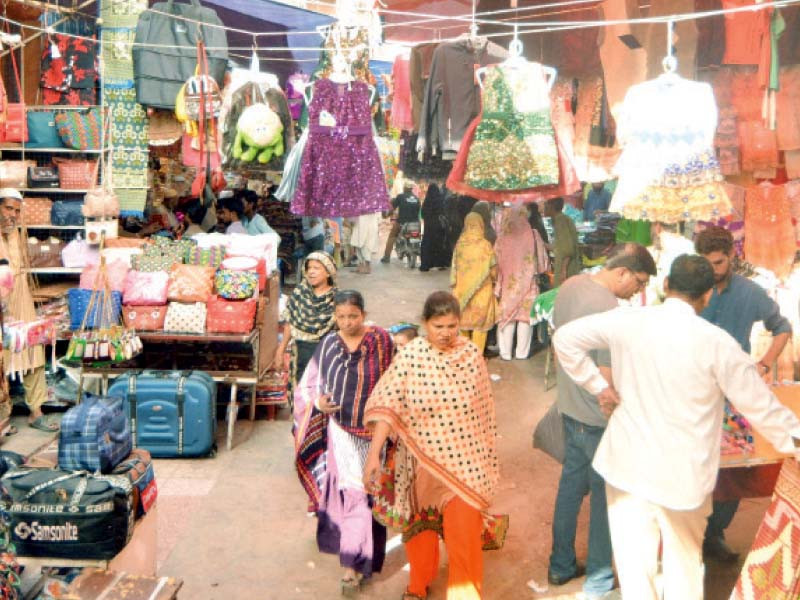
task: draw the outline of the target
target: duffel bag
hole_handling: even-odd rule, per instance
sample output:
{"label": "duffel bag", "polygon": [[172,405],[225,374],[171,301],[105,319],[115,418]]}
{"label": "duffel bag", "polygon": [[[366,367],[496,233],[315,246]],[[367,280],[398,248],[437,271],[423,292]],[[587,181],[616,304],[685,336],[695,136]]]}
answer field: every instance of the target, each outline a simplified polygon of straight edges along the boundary
{"label": "duffel bag", "polygon": [[113,470],[112,474],[128,477],[133,486],[134,498],[138,518],[150,510],[157,500],[157,486],[150,452],[142,448],[132,449],[132,453]]}
{"label": "duffel bag", "polygon": [[60,427],[58,451],[58,465],[60,469],[108,473],[112,470],[129,455],[132,449],[132,438],[122,399],[118,398],[91,396],[86,394],[82,402],[69,409],[63,416]]}
{"label": "duffel bag", "polygon": [[221,20],[213,9],[201,6],[199,0],[192,0],[189,4],[169,1],[154,4],[151,11],[145,11],[139,17],[133,50],[133,65],[137,102],[150,107],[174,109],[177,95],[186,81],[195,74],[197,63],[196,41],[201,38],[208,48],[208,73],[219,84],[223,82],[228,59],[226,29],[206,25],[222,25]]}
{"label": "duffel bag", "polygon": [[125,476],[95,475],[84,472],[71,473],[47,468],[21,467],[4,475],[0,482],[10,520],[12,542],[20,556],[40,556],[76,559],[110,559],[120,552],[130,540],[134,525],[133,486]]}

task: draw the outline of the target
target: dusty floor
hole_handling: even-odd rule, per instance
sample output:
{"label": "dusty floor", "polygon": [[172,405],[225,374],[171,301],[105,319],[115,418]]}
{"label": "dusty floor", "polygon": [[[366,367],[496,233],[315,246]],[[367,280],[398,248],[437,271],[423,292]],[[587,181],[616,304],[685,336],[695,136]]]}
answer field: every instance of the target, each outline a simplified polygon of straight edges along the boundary
{"label": "dusty floor", "polygon": [[[276,421],[247,422],[244,410],[237,425],[234,450],[225,452],[222,426],[219,431],[221,452],[213,459],[156,461],[159,494],[159,527],[158,562],[160,574],[181,577],[185,583],[180,598],[207,600],[312,598],[319,600],[339,598],[337,557],[318,554],[314,537],[316,521],[305,514],[306,500],[293,469],[289,416],[284,409]],[[547,456],[531,448],[531,432],[554,398],[554,390],[543,390],[544,353],[528,361],[490,361],[490,372],[501,377],[494,387],[497,410],[502,477],[493,512],[510,513],[511,525],[504,550],[485,553],[485,599],[574,598],[580,587],[580,580],[538,595],[525,586],[530,578],[545,584],[551,536],[551,519],[560,467]],[[340,277],[340,287],[358,289],[365,295],[370,319],[384,327],[401,320],[418,321],[423,300],[430,291],[447,288],[449,272],[412,272],[394,262],[389,266],[374,263],[371,276],[359,276],[349,270]],[[405,555],[398,538],[393,538],[384,569],[362,592],[362,598],[399,600],[406,584]],[[744,501],[729,533],[729,541],[736,550],[746,553],[768,501]],[[711,565],[707,574],[707,600],[727,600],[740,566],[723,569]],[[24,427],[24,433],[8,439],[3,448],[29,452],[48,437]],[[578,535],[578,560],[585,559],[588,514],[583,510]],[[433,600],[444,600],[445,560],[429,597]]]}

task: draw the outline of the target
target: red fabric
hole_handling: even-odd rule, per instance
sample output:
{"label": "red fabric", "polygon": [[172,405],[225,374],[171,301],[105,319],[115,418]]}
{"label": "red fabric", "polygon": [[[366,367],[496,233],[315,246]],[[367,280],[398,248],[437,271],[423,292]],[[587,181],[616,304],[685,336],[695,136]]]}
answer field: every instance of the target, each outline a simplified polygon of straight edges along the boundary
{"label": "red fabric", "polygon": [[[756,11],[749,11],[727,14],[725,18],[726,46],[723,64],[756,65],[760,64],[762,60],[763,45],[769,46],[770,40],[770,27],[771,9],[764,9]],[[728,9],[757,4],[754,0],[722,0],[723,9]]]}
{"label": "red fabric", "polygon": [[781,469],[781,463],[752,467],[732,468],[724,468],[720,470],[716,485],[713,494],[714,501],[721,502],[736,500],[746,498],[768,497],[772,495]]}

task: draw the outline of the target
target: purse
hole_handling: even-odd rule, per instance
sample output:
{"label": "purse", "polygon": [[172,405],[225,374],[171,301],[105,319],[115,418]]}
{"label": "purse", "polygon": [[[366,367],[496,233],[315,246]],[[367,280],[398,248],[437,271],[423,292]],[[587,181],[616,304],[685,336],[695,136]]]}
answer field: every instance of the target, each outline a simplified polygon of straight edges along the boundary
{"label": "purse", "polygon": [[39,197],[26,197],[22,205],[22,223],[26,225],[50,225],[52,206],[53,202],[49,198]]}
{"label": "purse", "polygon": [[114,218],[109,219],[91,220],[86,220],[85,225],[86,239],[91,244],[100,244],[103,239],[109,239],[118,237],[118,232],[119,228],[118,219]]}
{"label": "purse", "polygon": [[41,241],[35,238],[29,238],[27,246],[27,250],[29,263],[32,268],[45,268],[62,267],[62,261],[61,254],[65,244],[58,238],[51,238],[46,241]]}
{"label": "purse", "polygon": [[50,220],[52,225],[61,226],[82,226],[84,223],[84,218],[81,211],[82,207],[82,203],[75,201],[63,201],[59,200],[54,202],[52,207]]}
{"label": "purse", "polygon": [[172,256],[139,254],[131,257],[131,265],[134,270],[142,272],[155,272],[160,271],[169,272],[174,264],[180,262],[177,258]]}
{"label": "purse", "polygon": [[97,248],[93,248],[84,240],[80,238],[76,238],[68,243],[61,252],[61,258],[64,267],[71,268],[83,268],[90,264],[95,264],[99,263],[99,253]]}
{"label": "purse", "polygon": [[124,305],[122,311],[123,321],[126,327],[140,331],[159,331],[164,328],[167,310],[167,305],[155,306],[134,306]]}
{"label": "purse", "polygon": [[101,123],[99,109],[90,109],[88,110],[66,110],[55,115],[55,125],[60,140],[65,147],[83,151],[100,149],[101,141]]}
{"label": "purse", "polygon": [[126,305],[133,306],[140,306],[167,305],[167,289],[169,281],[169,275],[165,272],[161,271],[153,272],[143,272],[132,270],[127,273],[123,291],[123,298]]}
{"label": "purse", "polygon": [[[257,275],[258,287],[259,291],[264,291],[266,284],[266,262],[263,258],[259,259],[248,256],[230,256],[221,263],[221,269],[235,271],[254,271]],[[233,253],[229,247],[229,253]]]}
{"label": "purse", "polygon": [[[102,168],[103,177],[100,185],[89,190],[85,196],[82,211],[85,217],[98,217],[104,219],[108,217],[117,217],[120,213],[120,209],[118,197],[114,192],[112,177],[113,169],[107,167],[113,163],[113,147],[110,142],[109,130],[110,118],[106,123],[106,127],[100,139],[101,143],[104,138],[108,140],[109,149],[107,160],[105,151],[100,153],[100,158],[95,168]],[[97,173],[94,178],[97,179]]]}
{"label": "purse", "polygon": [[[26,142],[28,139],[26,112],[24,98],[24,94],[20,79],[19,70],[16,59],[16,51],[12,49],[9,53],[11,57],[12,67],[14,77],[17,87],[19,102],[13,103],[7,102],[5,109],[5,119],[0,125],[0,142]],[[10,33],[10,27],[7,20],[5,26],[7,32]]]}
{"label": "purse", "polygon": [[218,269],[225,257],[226,250],[224,246],[216,246],[209,248],[201,248],[194,246],[186,252],[186,264],[210,266]]}
{"label": "purse", "polygon": [[28,175],[29,168],[36,166],[36,162],[32,160],[0,160],[0,186],[4,187],[21,188],[27,187]]}
{"label": "purse", "polygon": [[[109,286],[112,291],[123,292],[125,285],[127,276],[130,270],[130,266],[128,262],[119,260],[111,261],[106,260],[106,274]],[[79,285],[81,289],[95,289],[98,284],[100,272],[100,266],[96,264],[90,264],[85,267],[81,274]]]}
{"label": "purse", "polygon": [[565,437],[563,420],[555,402],[554,402],[536,426],[533,433],[533,447],[541,450],[552,457],[558,462],[563,464],[565,456]]}
{"label": "purse", "polygon": [[36,189],[59,188],[59,177],[56,169],[51,166],[45,166],[41,167],[35,166],[30,166],[27,170],[27,187]]}
{"label": "purse", "polygon": [[164,326],[164,331],[201,334],[205,332],[206,319],[207,315],[207,308],[205,303],[199,302],[188,304],[176,302],[171,302],[168,306]]}
{"label": "purse", "polygon": [[56,112],[46,111],[28,110],[27,117],[28,140],[26,145],[28,148],[41,149],[62,148],[64,145],[56,127]]}
{"label": "purse", "polygon": [[257,300],[253,298],[241,301],[229,300],[214,296],[207,302],[207,331],[213,333],[237,333],[246,334],[253,330],[257,305]]}
{"label": "purse", "polygon": [[[118,322],[121,311],[121,305],[122,293],[111,291],[107,299],[101,298],[92,300],[92,295],[96,293],[92,290],[73,288],[67,291],[67,296],[70,318],[70,329],[74,331],[87,329],[104,328]],[[106,308],[104,304],[108,300],[110,309]],[[97,292],[101,297],[106,292]]]}
{"label": "purse", "polygon": [[213,291],[215,271],[213,267],[192,265],[174,264],[171,268],[167,293],[168,300],[179,302],[207,302]]}
{"label": "purse", "polygon": [[215,278],[215,287],[217,294],[221,297],[226,299],[237,300],[252,298],[255,294],[258,288],[258,277],[256,273],[252,271],[235,271],[223,269],[217,272]]}
{"label": "purse", "polygon": [[96,161],[75,159],[77,160],[71,160],[58,157],[53,157],[53,162],[58,168],[60,187],[63,189],[81,189],[88,190],[96,185],[98,172]]}

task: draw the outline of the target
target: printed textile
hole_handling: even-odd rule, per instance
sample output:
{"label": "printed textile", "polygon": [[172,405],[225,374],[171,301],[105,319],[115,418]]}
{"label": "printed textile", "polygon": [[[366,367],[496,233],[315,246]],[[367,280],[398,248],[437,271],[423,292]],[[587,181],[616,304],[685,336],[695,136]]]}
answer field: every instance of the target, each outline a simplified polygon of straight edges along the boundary
{"label": "printed textile", "polygon": [[756,534],[755,540],[751,549],[747,556],[739,578],[731,595],[731,600],[788,600],[800,597],[800,466],[795,459],[785,459],[783,464],[771,503]]}
{"label": "printed textile", "polygon": [[[783,186],[777,186],[769,184],[762,184],[748,188],[746,192],[744,246],[745,259],[751,264],[769,269],[779,278],[783,279],[791,273],[796,247],[795,234],[791,219],[790,204]],[[763,243],[768,239],[770,243]]]}
{"label": "printed textile", "polygon": [[[43,103],[49,105],[96,105],[96,83],[98,78],[97,45],[95,41],[53,33],[50,43],[45,45],[42,57],[40,87],[41,85]],[[52,52],[54,48],[58,49],[57,53]]]}
{"label": "printed textile", "polygon": [[525,63],[525,65],[488,67],[484,82],[483,111],[468,153],[465,181],[473,187],[500,190],[514,190],[546,185],[556,185],[559,181],[558,154],[554,131],[550,117],[549,89],[542,66],[537,63]]}
{"label": "printed textile", "polygon": [[309,112],[309,136],[302,160],[296,191],[291,203],[291,210],[295,215],[326,217],[350,217],[390,210],[389,196],[377,147],[373,138],[369,100],[371,92],[367,85],[359,81],[343,84],[321,79],[315,83],[313,96]]}
{"label": "printed textile", "polygon": [[413,506],[413,488],[418,469],[423,469],[468,504],[482,511],[488,509],[500,476],[496,448],[496,428],[494,402],[485,361],[475,345],[459,336],[450,352],[437,351],[423,336],[413,340],[397,356],[372,393],[367,403],[364,420],[367,424],[382,421],[389,423],[398,440],[391,506],[382,511],[394,520],[407,523],[422,507]]}
{"label": "printed textile", "polygon": [[628,218],[672,223],[690,219],[710,220],[726,216],[731,213],[731,205],[722,183],[722,176],[713,148],[714,136],[717,124],[717,108],[710,85],[682,79],[676,76],[664,76],[632,87],[626,96],[617,132],[623,151],[615,167],[619,182],[609,209]]}
{"label": "printed textile", "polygon": [[487,331],[495,325],[497,304],[494,292],[492,270],[496,265],[496,257],[491,243],[486,240],[484,232],[485,228],[484,221],[480,214],[473,212],[466,216],[463,231],[455,247],[451,272],[451,284],[453,288],[453,295],[458,299],[461,309],[461,329]]}

